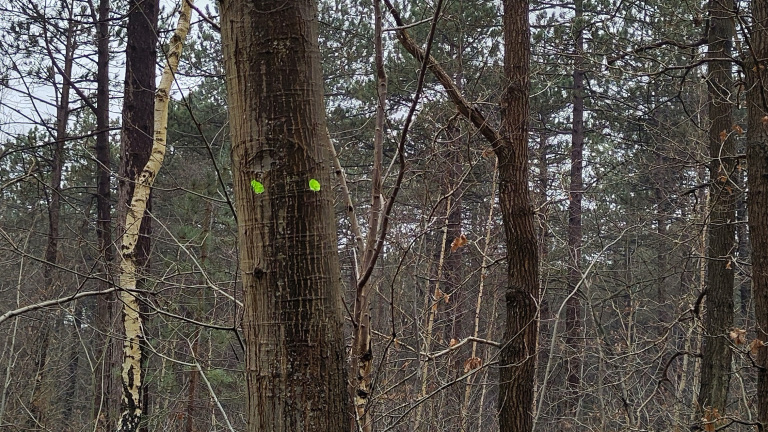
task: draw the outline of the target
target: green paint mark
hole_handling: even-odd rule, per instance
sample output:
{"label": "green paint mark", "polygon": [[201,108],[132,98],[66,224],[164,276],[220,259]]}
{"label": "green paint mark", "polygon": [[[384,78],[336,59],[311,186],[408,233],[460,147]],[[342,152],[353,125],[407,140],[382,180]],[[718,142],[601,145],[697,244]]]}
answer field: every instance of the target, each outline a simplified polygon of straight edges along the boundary
{"label": "green paint mark", "polygon": [[309,186],[312,191],[316,192],[320,191],[320,183],[315,179],[310,179],[309,182]]}
{"label": "green paint mark", "polygon": [[253,189],[253,191],[257,194],[262,194],[265,190],[264,185],[259,182],[255,180],[251,180],[251,185]]}

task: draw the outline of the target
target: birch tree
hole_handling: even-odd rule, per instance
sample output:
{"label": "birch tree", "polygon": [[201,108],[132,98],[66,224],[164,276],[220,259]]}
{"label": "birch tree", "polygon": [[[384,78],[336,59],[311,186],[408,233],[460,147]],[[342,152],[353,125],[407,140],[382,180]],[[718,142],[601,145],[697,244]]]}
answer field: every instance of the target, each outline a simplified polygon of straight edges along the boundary
{"label": "birch tree", "polygon": [[150,158],[136,181],[125,221],[125,231],[121,247],[121,257],[119,283],[120,289],[120,298],[123,304],[123,311],[125,335],[123,351],[122,378],[123,393],[121,407],[122,413],[118,425],[118,431],[125,432],[137,430],[142,414],[141,392],[142,388],[142,374],[141,365],[142,357],[141,342],[143,335],[142,323],[137,295],[137,275],[136,248],[142,221],[149,197],[152,185],[161,167],[165,155],[168,109],[171,88],[178,65],[184,40],[189,30],[190,22],[191,0],[183,0],[178,25],[169,43],[169,51],[166,56],[167,60],[155,97],[154,118],[154,141]]}

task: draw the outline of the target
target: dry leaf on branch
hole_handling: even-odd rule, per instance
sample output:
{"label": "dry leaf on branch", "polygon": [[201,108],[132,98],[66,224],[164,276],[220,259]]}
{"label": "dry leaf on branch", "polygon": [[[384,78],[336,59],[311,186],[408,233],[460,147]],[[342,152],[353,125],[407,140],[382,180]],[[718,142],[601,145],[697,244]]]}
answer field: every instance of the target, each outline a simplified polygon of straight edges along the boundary
{"label": "dry leaf on branch", "polygon": [[703,425],[704,430],[708,432],[714,432],[716,429],[721,418],[721,416],[717,408],[709,407],[705,409],[704,416],[702,419]]}
{"label": "dry leaf on branch", "polygon": [[471,357],[465,361],[464,366],[464,373],[466,373],[470,371],[478,368],[482,366],[482,361],[480,358],[476,357]]}
{"label": "dry leaf on branch", "polygon": [[451,246],[451,252],[454,252],[468,243],[468,240],[465,234],[462,234],[458,237],[457,237],[452,241]]}
{"label": "dry leaf on branch", "polygon": [[729,335],[731,339],[735,345],[742,345],[746,343],[746,330],[742,329],[734,328],[729,333]]}
{"label": "dry leaf on branch", "polygon": [[758,339],[754,339],[749,345],[750,351],[753,356],[756,356],[758,353],[758,349],[766,346],[766,343]]}
{"label": "dry leaf on branch", "polygon": [[449,343],[449,347],[455,347],[453,346],[457,345],[458,341],[454,338],[452,338]]}

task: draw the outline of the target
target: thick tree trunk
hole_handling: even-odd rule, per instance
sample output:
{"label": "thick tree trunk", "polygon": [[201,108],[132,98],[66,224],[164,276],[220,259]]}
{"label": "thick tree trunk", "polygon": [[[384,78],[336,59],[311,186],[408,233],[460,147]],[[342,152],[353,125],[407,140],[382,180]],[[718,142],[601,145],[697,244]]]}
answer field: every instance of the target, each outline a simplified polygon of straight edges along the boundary
{"label": "thick tree trunk", "polygon": [[499,412],[500,431],[505,432],[524,432],[532,430],[533,423],[532,410],[535,380],[535,369],[537,334],[537,306],[539,297],[538,250],[534,228],[534,213],[530,199],[528,185],[528,139],[530,35],[527,0],[505,0],[503,17],[505,46],[504,71],[508,82],[501,101],[502,123],[502,141],[494,144],[499,166],[499,200],[503,218],[507,252],[508,274],[508,285],[506,289],[506,300],[507,312],[503,346],[500,357]]}
{"label": "thick tree trunk", "polygon": [[[126,229],[124,225],[125,216],[131,203],[136,179],[149,160],[153,145],[155,89],[157,53],[157,23],[159,7],[159,0],[130,0],[129,6],[127,32],[125,88],[122,117],[121,162],[119,170],[118,205],[119,234],[122,236]],[[147,263],[150,244],[151,219],[146,212],[142,220],[136,252],[137,265],[141,268]],[[147,203],[147,212],[151,210],[151,198]]]}
{"label": "thick tree trunk", "polygon": [[118,423],[118,432],[132,432],[138,429],[143,411],[142,362],[142,349],[141,345],[144,333],[136,289],[141,263],[137,260],[142,220],[146,218],[145,214],[152,185],[158,173],[165,155],[168,108],[171,87],[180,57],[183,42],[189,30],[191,5],[189,0],[183,0],[177,28],[169,43],[167,62],[158,88],[155,94],[154,109],[153,143],[149,159],[136,179],[125,218],[125,232],[121,246],[120,285],[120,299],[123,304],[124,329],[125,335],[123,351],[122,378],[123,393],[121,407],[121,417]]}
{"label": "thick tree trunk", "polygon": [[[134,193],[135,183],[142,169],[149,161],[153,146],[155,90],[157,51],[157,23],[159,7],[159,0],[130,0],[129,5],[127,31],[125,87],[122,118],[121,161],[119,170],[118,203],[118,233],[121,240],[127,229],[125,222]],[[151,218],[149,214],[151,207],[151,191],[139,228],[134,257],[139,277],[137,283],[140,284],[148,266],[151,228]],[[121,396],[116,392],[104,394],[109,400],[108,407],[120,404]],[[116,356],[110,359],[119,365],[123,360],[119,354],[119,350],[115,350]],[[124,408],[119,411],[110,411],[108,415],[120,413]],[[144,405],[136,400],[139,406]]]}
{"label": "thick tree trunk", "polygon": [[710,159],[710,207],[707,273],[707,285],[705,327],[705,339],[702,351],[701,385],[698,398],[698,405],[704,422],[713,422],[725,414],[730,376],[731,354],[728,334],[734,320],[733,303],[734,275],[735,265],[732,261],[732,255],[735,251],[735,201],[736,193],[734,179],[735,159],[735,141],[733,137],[733,107],[729,97],[733,90],[730,55],[732,38],[734,33],[734,12],[728,2],[711,0],[709,6],[708,57],[715,60],[708,62],[708,88],[709,94],[708,109],[710,122],[709,135]]}
{"label": "thick tree trunk", "polygon": [[[753,22],[751,36],[752,51],[745,69],[748,81],[747,103],[748,113],[747,146],[748,188],[748,215],[752,256],[752,291],[754,299],[756,320],[756,336],[763,344],[768,342],[768,63],[768,3],[763,0],[753,0],[752,5]],[[763,346],[758,342],[756,346],[758,371],[757,394],[758,417],[764,426],[768,426],[768,347]]]}
{"label": "thick tree trunk", "polygon": [[232,161],[237,214],[241,272],[245,307],[243,326],[247,345],[246,374],[248,393],[248,431],[340,431],[349,427],[340,278],[330,173],[330,143],[326,132],[318,42],[317,7],[314,0],[269,0],[256,3],[244,0],[223,0],[221,4],[223,44],[232,136]]}

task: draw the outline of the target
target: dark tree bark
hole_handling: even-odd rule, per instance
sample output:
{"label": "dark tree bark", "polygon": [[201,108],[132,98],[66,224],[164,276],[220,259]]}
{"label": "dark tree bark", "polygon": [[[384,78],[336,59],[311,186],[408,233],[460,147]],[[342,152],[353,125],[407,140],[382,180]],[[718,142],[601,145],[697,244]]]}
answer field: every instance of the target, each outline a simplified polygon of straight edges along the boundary
{"label": "dark tree bark", "polygon": [[[748,81],[747,103],[748,115],[747,143],[749,236],[752,249],[752,290],[755,306],[757,339],[764,343],[768,343],[768,60],[768,2],[761,0],[752,0],[753,22],[750,37],[752,51],[749,56],[745,70]],[[758,370],[757,395],[758,417],[764,427],[768,426],[768,346],[757,347],[757,360]]]}
{"label": "dark tree bark", "polygon": [[[331,151],[326,129],[318,41],[317,6],[314,0],[269,0],[256,3],[244,0],[222,0],[222,37],[227,83],[232,141],[232,164],[238,221],[240,264],[245,306],[243,327],[246,341],[246,374],[248,393],[248,431],[339,431],[349,428],[344,345],[342,331],[342,297],[330,175]],[[314,191],[308,186],[312,178],[320,183],[320,191]],[[264,193],[256,193],[251,181],[263,184]]]}
{"label": "dark tree bark", "polygon": [[[535,383],[535,363],[537,336],[537,309],[539,300],[538,247],[534,226],[534,210],[531,204],[528,186],[528,141],[530,37],[530,28],[528,20],[529,4],[527,0],[505,0],[503,21],[505,45],[504,71],[508,82],[501,101],[502,131],[495,130],[476,107],[470,105],[454,82],[433,58],[429,58],[427,66],[444,88],[461,115],[468,119],[488,141],[492,145],[498,161],[499,183],[499,200],[503,218],[508,264],[508,285],[506,289],[507,313],[504,334],[504,343],[500,353],[499,416],[501,432],[533,430],[533,395]],[[403,28],[397,31],[397,37],[409,53],[420,62],[426,55]],[[384,0],[398,27],[405,25],[390,1]]]}
{"label": "dark tree bark", "polygon": [[725,414],[730,376],[731,356],[728,335],[734,319],[733,307],[734,271],[736,265],[732,261],[732,255],[735,251],[735,200],[737,192],[734,184],[735,154],[735,141],[733,137],[733,107],[729,97],[733,89],[730,55],[732,38],[734,33],[734,12],[730,1],[711,0],[709,6],[708,57],[713,60],[708,63],[708,110],[710,122],[709,132],[710,168],[710,209],[708,249],[705,336],[702,352],[701,381],[698,404],[705,421],[714,421]]}
{"label": "dark tree bark", "polygon": [[[122,225],[133,194],[136,179],[150,157],[153,142],[154,124],[154,102],[156,86],[157,39],[157,23],[159,7],[159,0],[130,0],[127,30],[125,88],[122,117],[121,162],[119,169],[118,208],[118,219]],[[149,215],[151,204],[151,198],[147,205],[147,211],[141,223],[141,230],[137,247],[137,264],[141,267],[145,266],[149,255],[151,228],[151,219]],[[125,226],[120,226],[120,233],[125,232]]]}
{"label": "dark tree bark", "polygon": [[507,85],[501,100],[502,125],[501,132],[502,140],[494,145],[499,167],[499,201],[502,212],[507,251],[508,279],[506,290],[507,315],[502,349],[500,355],[499,420],[501,432],[523,432],[532,430],[533,424],[532,416],[537,335],[537,306],[539,297],[538,250],[534,228],[534,211],[530,200],[528,184],[528,140],[530,31],[528,17],[529,5],[527,0],[505,0],[503,19],[504,45],[504,69]]}
{"label": "dark tree bark", "polygon": [[[122,239],[127,229],[125,222],[134,194],[137,178],[149,160],[152,151],[154,132],[154,116],[156,81],[158,0],[131,0],[129,3],[126,52],[126,72],[122,119],[121,162],[119,170],[118,207],[119,234]],[[146,203],[146,208],[141,219],[137,242],[133,254],[138,275],[138,286],[142,285],[142,276],[148,267],[151,229],[151,194]],[[125,413],[129,411],[147,415],[147,389],[145,385],[140,389],[143,393],[139,401],[125,389],[120,403],[123,420],[121,420],[122,427],[134,426],[133,422],[127,419]],[[142,356],[141,369],[145,368],[146,356]],[[140,313],[146,312],[141,304]],[[119,365],[121,360],[115,360]]]}
{"label": "dark tree bark", "polygon": [[[109,144],[109,15],[109,0],[100,0],[98,13],[97,72],[97,110],[96,117],[98,134],[96,140],[95,151],[97,164],[96,168],[97,198],[97,215],[96,234],[103,267],[103,276],[99,289],[108,289],[114,253],[112,244],[111,225],[111,200],[110,182],[111,162]],[[116,385],[115,379],[110,372],[114,367],[114,339],[110,336],[115,311],[114,294],[99,296],[96,300],[96,344],[93,417],[99,432],[107,429],[116,415],[112,410],[117,406]]]}

